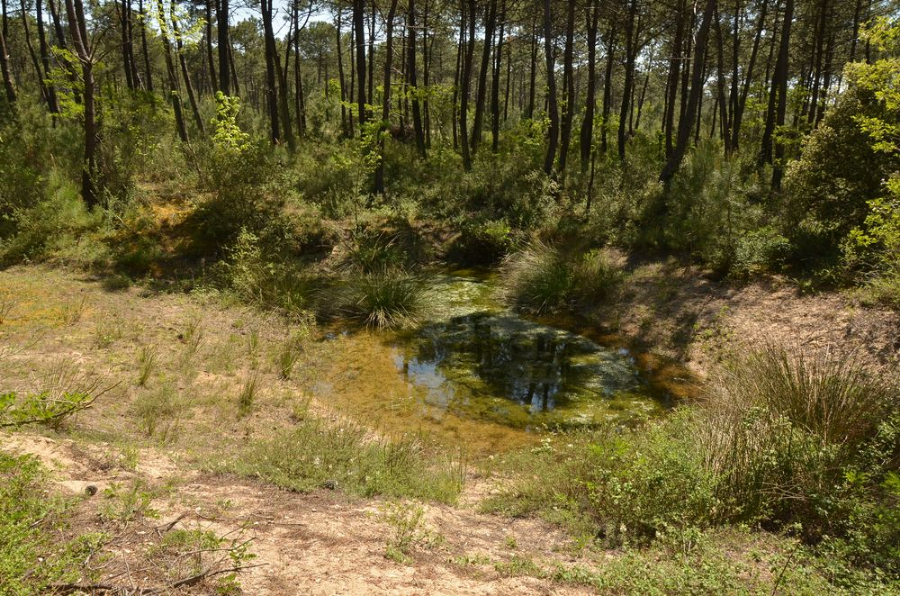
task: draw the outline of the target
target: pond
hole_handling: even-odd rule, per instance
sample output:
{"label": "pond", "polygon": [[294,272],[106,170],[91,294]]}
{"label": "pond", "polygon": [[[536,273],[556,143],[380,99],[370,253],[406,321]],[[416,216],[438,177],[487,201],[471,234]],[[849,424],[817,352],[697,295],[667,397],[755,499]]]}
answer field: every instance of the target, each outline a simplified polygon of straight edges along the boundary
{"label": "pond", "polygon": [[463,271],[435,276],[430,291],[434,305],[427,320],[416,329],[403,332],[343,331],[329,334],[327,363],[311,387],[317,397],[387,434],[415,433],[450,446],[460,446],[476,454],[493,453],[533,442],[548,430],[598,426],[610,422],[628,423],[661,414],[679,398],[690,396],[695,385],[690,373],[670,362],[630,351],[619,338],[601,335],[596,329],[573,329],[572,324],[528,319],[503,306],[495,276]]}

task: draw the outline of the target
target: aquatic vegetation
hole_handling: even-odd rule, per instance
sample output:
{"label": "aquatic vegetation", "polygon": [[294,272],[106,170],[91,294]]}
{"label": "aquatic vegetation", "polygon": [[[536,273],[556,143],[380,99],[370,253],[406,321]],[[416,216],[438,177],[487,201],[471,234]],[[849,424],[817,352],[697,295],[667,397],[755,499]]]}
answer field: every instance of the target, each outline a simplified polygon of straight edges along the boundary
{"label": "aquatic vegetation", "polygon": [[622,272],[600,251],[591,251],[585,254],[569,254],[537,240],[526,246],[520,251],[511,255],[504,260],[501,275],[508,299],[514,305],[524,310],[538,314],[577,309],[581,306],[592,304],[609,296],[622,279]]}
{"label": "aquatic vegetation", "polygon": [[397,269],[351,274],[345,282],[339,293],[339,312],[349,319],[357,321],[367,326],[381,329],[407,327],[419,321],[428,304],[427,295],[427,279],[422,276]]}

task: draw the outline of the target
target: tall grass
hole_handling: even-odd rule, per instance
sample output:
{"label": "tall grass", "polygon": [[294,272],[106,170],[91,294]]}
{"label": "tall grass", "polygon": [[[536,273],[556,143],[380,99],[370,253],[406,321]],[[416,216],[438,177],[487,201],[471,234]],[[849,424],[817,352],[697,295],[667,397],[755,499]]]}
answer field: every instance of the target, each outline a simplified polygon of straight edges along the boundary
{"label": "tall grass", "polygon": [[418,322],[426,310],[428,289],[427,280],[422,276],[396,269],[387,269],[375,272],[351,274],[344,284],[339,300],[341,313],[350,319],[359,321],[369,327],[382,328],[393,328],[410,326]]}
{"label": "tall grass", "polygon": [[866,374],[853,359],[771,346],[737,358],[710,382],[709,394],[701,405],[683,407],[669,417],[642,428],[627,430],[611,428],[561,437],[544,448],[509,457],[505,472],[517,478],[508,490],[488,500],[488,509],[519,515],[532,511],[602,537],[613,545],[649,542],[664,534],[718,525],[740,523],[795,532],[811,545],[827,545],[831,556],[900,580],[900,509],[900,405],[894,385],[888,380]]}
{"label": "tall grass", "polygon": [[577,308],[607,298],[618,285],[622,278],[622,273],[603,252],[595,250],[585,253],[567,253],[540,241],[535,241],[505,259],[501,270],[503,283],[508,299],[520,308],[539,314]]}

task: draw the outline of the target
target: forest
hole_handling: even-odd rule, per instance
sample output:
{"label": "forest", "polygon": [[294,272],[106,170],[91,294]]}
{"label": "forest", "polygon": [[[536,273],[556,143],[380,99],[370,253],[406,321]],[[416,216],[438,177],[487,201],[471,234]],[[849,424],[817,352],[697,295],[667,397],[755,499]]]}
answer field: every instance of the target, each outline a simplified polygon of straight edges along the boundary
{"label": "forest", "polygon": [[0,594],[301,593],[375,593],[900,593],[900,3],[896,0],[73,0],[0,0]]}

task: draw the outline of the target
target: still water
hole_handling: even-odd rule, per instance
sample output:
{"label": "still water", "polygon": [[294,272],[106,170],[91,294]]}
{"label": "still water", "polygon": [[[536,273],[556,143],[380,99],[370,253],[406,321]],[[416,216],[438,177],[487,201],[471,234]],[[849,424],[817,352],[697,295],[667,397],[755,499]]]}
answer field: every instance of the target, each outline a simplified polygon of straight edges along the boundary
{"label": "still water", "polygon": [[493,453],[532,442],[547,430],[597,426],[611,421],[625,423],[660,414],[679,398],[690,395],[694,384],[689,374],[679,367],[644,354],[634,354],[613,338],[594,341],[595,329],[569,330],[525,318],[503,306],[494,277],[461,272],[434,277],[430,298],[434,305],[426,322],[409,332],[345,331],[328,335],[326,365],[311,387],[319,399],[389,434],[416,433],[452,446],[461,446],[476,453]]}

